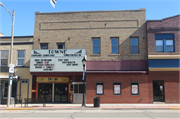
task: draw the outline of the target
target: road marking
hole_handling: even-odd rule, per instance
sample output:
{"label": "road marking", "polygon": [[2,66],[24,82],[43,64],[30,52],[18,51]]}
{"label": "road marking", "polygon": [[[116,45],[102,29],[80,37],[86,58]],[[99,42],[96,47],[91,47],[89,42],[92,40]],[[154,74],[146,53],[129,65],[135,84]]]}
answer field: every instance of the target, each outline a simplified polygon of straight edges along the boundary
{"label": "road marking", "polygon": [[5,110],[34,110],[34,108],[5,108]]}
{"label": "road marking", "polygon": [[180,108],[170,108],[170,110],[180,110]]}

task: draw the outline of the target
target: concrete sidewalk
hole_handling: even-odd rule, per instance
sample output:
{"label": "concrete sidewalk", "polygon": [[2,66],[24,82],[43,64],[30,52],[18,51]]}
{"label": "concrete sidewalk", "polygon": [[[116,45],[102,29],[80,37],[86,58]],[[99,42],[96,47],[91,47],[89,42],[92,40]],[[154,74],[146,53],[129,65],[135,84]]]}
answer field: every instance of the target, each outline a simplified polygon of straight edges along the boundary
{"label": "concrete sidewalk", "polygon": [[7,105],[0,105],[0,110],[100,110],[98,109],[105,110],[180,110],[180,104],[168,104],[162,103],[156,104],[156,103],[154,104],[100,104],[100,107],[94,107],[94,105],[92,104],[86,104],[86,107],[81,107],[81,104],[45,104],[43,107],[43,104],[28,104],[28,107],[23,104],[21,108],[21,104],[16,104],[14,108],[14,105],[10,105],[8,108]]}

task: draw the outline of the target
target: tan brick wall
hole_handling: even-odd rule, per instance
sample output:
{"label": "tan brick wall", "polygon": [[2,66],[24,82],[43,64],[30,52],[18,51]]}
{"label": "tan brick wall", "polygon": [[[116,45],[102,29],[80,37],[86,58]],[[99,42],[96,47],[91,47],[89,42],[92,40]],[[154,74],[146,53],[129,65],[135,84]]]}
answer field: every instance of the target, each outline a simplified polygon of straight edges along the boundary
{"label": "tan brick wall", "polygon": [[[20,79],[29,79],[29,94],[29,98],[31,98],[32,82],[32,76],[29,71],[30,71],[29,66],[30,68],[30,52],[32,48],[33,50],[33,44],[20,44],[16,45],[13,45],[13,51],[12,64],[14,64],[15,68],[14,75],[16,75],[20,76]],[[1,45],[0,47],[0,51],[3,50],[7,50],[9,51],[8,58],[8,67],[10,63],[10,47],[12,46],[8,44],[11,43],[11,38],[9,38],[1,37],[0,39],[0,43],[4,43],[7,45]],[[22,66],[17,67],[17,50],[25,50],[25,66],[21,67]],[[33,42],[33,36],[28,38],[26,37],[18,38],[14,38],[14,43]],[[27,98],[27,94],[28,88],[27,86],[28,84],[22,84],[21,87],[21,94],[23,98]],[[18,83],[17,88],[17,95],[19,95],[20,91],[20,81],[16,82]],[[9,72],[0,72],[0,76],[9,76]],[[0,80],[10,80],[7,78],[3,79]]]}
{"label": "tan brick wall", "polygon": [[[40,43],[49,43],[48,49],[57,49],[57,43],[64,42],[66,41],[65,46],[66,49],[86,49],[87,60],[142,60],[147,59],[146,26],[145,24],[146,20],[146,12],[143,8],[139,10],[135,10],[113,11],[103,11],[85,12],[81,12],[47,13],[35,13],[34,41],[34,49],[40,49]],[[139,54],[134,55],[130,54],[130,37],[139,37]],[[92,37],[100,37],[100,55],[92,55]],[[111,55],[111,37],[119,37],[119,55]],[[66,39],[70,38],[70,40]]]}

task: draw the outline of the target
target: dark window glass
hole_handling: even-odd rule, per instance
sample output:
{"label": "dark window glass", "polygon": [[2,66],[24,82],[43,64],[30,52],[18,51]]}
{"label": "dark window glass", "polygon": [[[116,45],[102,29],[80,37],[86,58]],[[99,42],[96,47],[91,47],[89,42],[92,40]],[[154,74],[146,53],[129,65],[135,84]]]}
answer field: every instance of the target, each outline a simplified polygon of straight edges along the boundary
{"label": "dark window glass", "polygon": [[100,54],[100,39],[93,39],[93,53],[98,54]]}
{"label": "dark window glass", "polygon": [[74,85],[74,93],[78,93],[78,85],[76,85],[78,84]]}
{"label": "dark window glass", "polygon": [[131,44],[130,42],[131,46],[131,53],[134,54],[138,53],[138,39],[136,38],[131,38],[130,40]]}
{"label": "dark window glass", "polygon": [[103,95],[104,93],[104,84],[102,83],[96,83],[96,95]]}
{"label": "dark window glass", "polygon": [[79,84],[79,93],[83,93],[85,89],[84,90],[83,84]]}
{"label": "dark window glass", "polygon": [[48,49],[48,43],[41,43],[41,45],[40,43],[41,49]]}
{"label": "dark window glass", "polygon": [[118,38],[111,38],[111,53],[118,53]]}
{"label": "dark window glass", "polygon": [[57,49],[65,49],[65,44],[63,43],[58,43],[57,45]]}

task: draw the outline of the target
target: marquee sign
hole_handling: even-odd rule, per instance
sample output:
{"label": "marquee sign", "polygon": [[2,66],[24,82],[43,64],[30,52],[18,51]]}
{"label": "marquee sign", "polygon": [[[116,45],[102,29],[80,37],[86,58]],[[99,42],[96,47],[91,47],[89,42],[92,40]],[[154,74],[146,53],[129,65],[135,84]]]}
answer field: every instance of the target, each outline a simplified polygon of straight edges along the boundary
{"label": "marquee sign", "polygon": [[54,78],[50,77],[37,77],[36,81],[39,83],[42,82],[69,82],[69,78],[67,77],[52,77]]}
{"label": "marquee sign", "polygon": [[46,49],[44,50],[31,50],[30,67],[30,72],[81,72],[83,71],[83,67],[82,62],[83,57],[85,57],[85,49]]}

